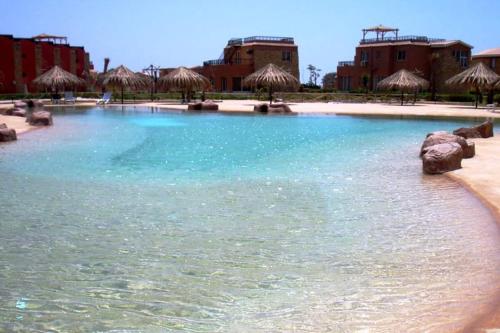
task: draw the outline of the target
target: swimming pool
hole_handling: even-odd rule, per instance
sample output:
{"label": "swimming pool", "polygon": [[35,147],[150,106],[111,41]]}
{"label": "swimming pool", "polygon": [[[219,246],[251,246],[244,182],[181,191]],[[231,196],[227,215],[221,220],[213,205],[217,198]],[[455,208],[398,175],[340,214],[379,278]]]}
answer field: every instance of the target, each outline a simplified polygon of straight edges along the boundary
{"label": "swimming pool", "polygon": [[313,332],[370,330],[370,332],[439,330],[461,327],[485,305],[498,287],[500,252],[498,231],[491,216],[474,197],[447,177],[422,176],[418,149],[427,132],[464,126],[457,122],[310,116],[233,116],[163,112],[144,108],[69,109],[55,113],[55,127],[25,133],[17,143],[0,146],[0,330],[15,330],[119,332]]}

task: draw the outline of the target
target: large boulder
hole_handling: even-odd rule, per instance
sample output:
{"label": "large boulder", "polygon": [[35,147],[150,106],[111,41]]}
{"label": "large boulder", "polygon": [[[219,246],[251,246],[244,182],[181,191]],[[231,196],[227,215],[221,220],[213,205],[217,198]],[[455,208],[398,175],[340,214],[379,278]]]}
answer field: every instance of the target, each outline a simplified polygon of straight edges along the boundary
{"label": "large boulder", "polygon": [[493,123],[491,120],[487,120],[479,125],[467,128],[460,128],[454,131],[453,130],[453,134],[466,138],[466,139],[471,138],[488,138],[493,136]]}
{"label": "large boulder", "polygon": [[29,117],[28,116],[26,121],[31,125],[36,126],[48,126],[53,124],[52,116],[50,112],[46,111],[35,111],[37,112],[33,112]]}
{"label": "large boulder", "polygon": [[445,132],[436,132],[434,133],[430,133],[424,141],[421,148],[420,155],[421,157],[424,153],[425,148],[435,145],[444,143],[453,142],[458,143],[461,147],[463,151],[467,151],[467,156],[471,156],[469,150],[470,148],[466,140],[462,137],[452,134]]}
{"label": "large boulder", "polygon": [[15,107],[13,108],[0,109],[0,114],[4,115],[8,115],[8,116],[12,115],[12,113],[16,110],[22,110],[20,109]]}
{"label": "large boulder", "polygon": [[461,161],[463,157],[463,151],[460,145],[455,142],[447,142],[427,147],[424,149],[424,153],[422,157],[423,167],[424,173],[431,174],[440,174],[461,168]]}
{"label": "large boulder", "polygon": [[480,132],[475,128],[460,128],[453,131],[453,134],[456,135],[460,136],[466,139],[473,138],[480,138],[482,137]]}
{"label": "large boulder", "polygon": [[493,129],[493,123],[491,120],[487,120],[481,124],[474,127],[474,128],[478,130],[481,135],[482,138],[487,138],[492,137],[494,136]]}
{"label": "large boulder", "polygon": [[1,123],[0,125],[0,129],[6,129],[7,127],[8,126],[4,123]]}
{"label": "large boulder", "polygon": [[254,112],[267,113],[269,108],[269,105],[265,103],[263,103],[254,106]]}
{"label": "large boulder", "polygon": [[27,111],[23,109],[16,109],[12,112],[12,116],[25,117],[26,117],[27,113]]}
{"label": "large boulder", "polygon": [[40,100],[33,100],[29,99],[24,101],[26,103],[27,107],[32,108],[43,108],[44,105],[42,101]]}
{"label": "large boulder", "polygon": [[268,109],[268,112],[271,113],[290,113],[292,112],[289,106],[285,104],[281,103],[282,104],[271,104]]}
{"label": "large boulder", "polygon": [[195,103],[192,103],[188,104],[188,110],[195,111],[199,111],[203,110],[210,111],[217,111],[218,109],[218,104],[215,103],[211,101],[207,100],[207,101]]}
{"label": "large boulder", "polygon": [[0,142],[4,142],[17,140],[17,138],[16,131],[13,129],[6,128],[5,124],[1,124],[4,126],[0,126]]}
{"label": "large boulder", "polygon": [[15,102],[14,103],[14,107],[17,108],[26,108],[27,106],[27,104],[25,102],[21,101],[17,101]]}

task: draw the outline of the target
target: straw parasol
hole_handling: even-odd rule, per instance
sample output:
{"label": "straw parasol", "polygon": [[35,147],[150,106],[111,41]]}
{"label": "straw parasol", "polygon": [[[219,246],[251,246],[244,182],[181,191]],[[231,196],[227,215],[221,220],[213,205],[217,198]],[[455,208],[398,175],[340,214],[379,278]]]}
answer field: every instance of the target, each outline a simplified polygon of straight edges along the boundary
{"label": "straw parasol", "polygon": [[39,76],[33,80],[33,83],[40,87],[53,90],[57,93],[59,90],[63,90],[67,87],[72,87],[81,86],[85,85],[85,81],[73,74],[64,70],[56,65],[49,70]]}
{"label": "straw parasol", "polygon": [[384,89],[388,90],[392,89],[396,89],[401,91],[401,105],[403,105],[405,91],[415,91],[419,89],[424,89],[428,87],[429,83],[428,81],[404,69],[402,69],[382,80],[377,84],[377,89]]}
{"label": "straw parasol", "polygon": [[190,94],[195,90],[204,90],[210,87],[210,81],[204,76],[196,72],[185,67],[180,67],[163,76],[158,80],[159,85],[171,90],[178,90],[187,95],[188,101],[190,98]]}
{"label": "straw parasol", "polygon": [[475,103],[475,107],[478,108],[478,96],[481,88],[491,88],[500,77],[496,73],[486,66],[481,62],[478,62],[477,64],[454,76],[447,80],[445,84],[452,85],[461,86],[465,86],[471,88],[475,88],[476,98]]}
{"label": "straw parasol", "polygon": [[498,90],[500,90],[500,78],[495,85],[494,88]]}
{"label": "straw parasol", "polygon": [[126,67],[120,64],[120,66],[108,72],[104,76],[103,85],[114,87],[119,87],[121,90],[121,102],[123,105],[123,92],[125,87],[133,89],[139,89],[145,86],[145,80],[139,76]]}
{"label": "straw parasol", "polygon": [[294,89],[298,87],[299,83],[297,79],[292,75],[274,64],[270,63],[262,68],[246,77],[244,81],[244,84],[254,87],[261,86],[265,87],[269,90],[269,95],[270,103],[272,103],[272,95],[273,91],[280,90],[284,90],[290,88]]}

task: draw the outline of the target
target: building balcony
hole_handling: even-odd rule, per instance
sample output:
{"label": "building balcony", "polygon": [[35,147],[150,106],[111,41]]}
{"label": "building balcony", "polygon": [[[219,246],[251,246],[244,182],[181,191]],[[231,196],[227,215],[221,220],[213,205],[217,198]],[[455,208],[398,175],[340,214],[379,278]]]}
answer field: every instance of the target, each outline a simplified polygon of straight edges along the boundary
{"label": "building balcony", "polygon": [[360,41],[360,45],[370,44],[385,43],[408,42],[418,42],[425,43],[438,42],[442,42],[446,39],[429,38],[425,36],[415,36],[411,35],[409,36],[389,37],[379,38],[363,39]]}
{"label": "building balcony", "polygon": [[227,45],[230,46],[236,45],[240,45],[248,43],[262,42],[269,43],[294,44],[294,39],[291,37],[283,37],[263,36],[250,36],[252,37],[240,38],[233,38],[228,41]]}
{"label": "building balcony", "polygon": [[354,61],[341,61],[339,62],[338,63],[338,67],[348,67],[353,66],[355,65]]}
{"label": "building balcony", "polygon": [[203,66],[208,66],[227,65],[247,65],[252,64],[254,63],[248,60],[241,60],[243,59],[231,61],[227,61],[224,59],[214,59],[212,60],[208,60],[203,62]]}

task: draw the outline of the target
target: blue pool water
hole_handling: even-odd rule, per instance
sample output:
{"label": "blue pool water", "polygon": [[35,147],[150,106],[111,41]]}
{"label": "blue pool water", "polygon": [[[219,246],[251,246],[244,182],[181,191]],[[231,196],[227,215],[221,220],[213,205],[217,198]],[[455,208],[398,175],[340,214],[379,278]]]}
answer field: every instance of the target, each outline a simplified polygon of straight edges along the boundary
{"label": "blue pool water", "polygon": [[140,108],[89,109],[67,109],[56,112],[53,127],[23,134],[18,142],[0,145],[0,331],[107,332],[246,332],[441,331],[460,327],[487,306],[497,289],[500,270],[499,234],[491,215],[468,192],[446,177],[422,176],[418,150],[427,132],[464,126],[457,122],[308,116],[227,116],[216,114],[187,114]]}

